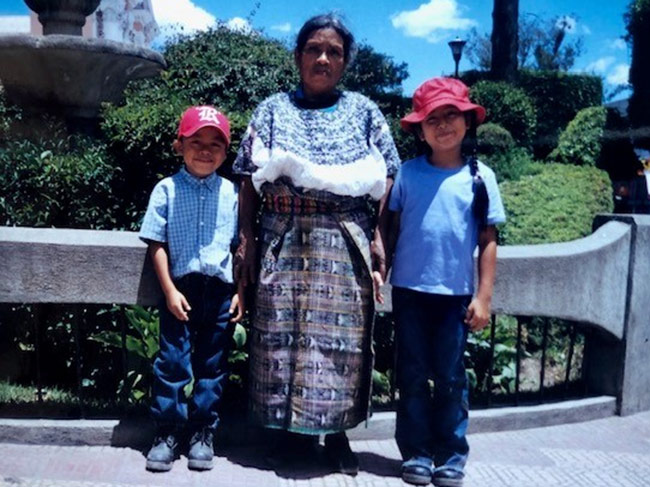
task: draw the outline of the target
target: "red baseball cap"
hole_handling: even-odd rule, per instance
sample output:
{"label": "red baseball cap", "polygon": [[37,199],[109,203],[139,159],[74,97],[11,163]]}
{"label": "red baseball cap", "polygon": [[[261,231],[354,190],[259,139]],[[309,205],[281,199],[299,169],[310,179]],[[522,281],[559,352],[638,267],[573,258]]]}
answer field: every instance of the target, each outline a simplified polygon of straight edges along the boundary
{"label": "red baseball cap", "polygon": [[213,127],[217,129],[225,139],[228,145],[230,144],[230,127],[229,122],[225,115],[212,106],[206,105],[202,106],[193,106],[187,109],[183,114],[180,121],[178,129],[178,137],[188,137],[194,134],[200,129],[204,127]]}
{"label": "red baseball cap", "polygon": [[477,124],[483,123],[486,115],[486,111],[482,106],[471,103],[469,99],[469,89],[462,81],[452,78],[438,77],[427,80],[418,87],[414,93],[413,98],[413,111],[401,119],[400,124],[403,130],[410,132],[414,124],[418,124],[428,116],[434,109],[447,105],[453,105],[461,111],[475,111]]}

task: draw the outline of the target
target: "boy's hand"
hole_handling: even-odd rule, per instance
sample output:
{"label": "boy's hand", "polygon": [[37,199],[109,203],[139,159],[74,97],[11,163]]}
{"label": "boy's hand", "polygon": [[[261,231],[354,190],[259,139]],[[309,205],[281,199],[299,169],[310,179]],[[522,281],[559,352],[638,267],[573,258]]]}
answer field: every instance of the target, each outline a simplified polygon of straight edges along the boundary
{"label": "boy's hand", "polygon": [[189,321],[189,317],[187,313],[191,308],[189,304],[184,295],[177,290],[172,290],[166,297],[167,306],[169,310],[178,320],[183,321]]}
{"label": "boy's hand", "polygon": [[245,311],[244,288],[243,284],[240,283],[238,286],[237,293],[232,297],[229,312],[231,316],[230,321],[233,322],[239,322],[243,318]]}
{"label": "boy's hand", "polygon": [[384,298],[381,292],[381,286],[383,286],[384,282],[380,271],[372,271],[372,277],[374,284],[374,289],[375,299],[379,304],[384,304]]}
{"label": "boy's hand", "polygon": [[375,237],[371,243],[370,249],[372,262],[373,271],[373,281],[374,279],[374,275],[376,272],[381,279],[382,285],[386,275],[387,270],[386,261],[386,255],[383,243],[380,237]]}
{"label": "boy's hand", "polygon": [[469,306],[468,306],[465,318],[465,322],[473,332],[479,331],[485,327],[489,323],[490,317],[490,304],[478,298],[473,298]]}

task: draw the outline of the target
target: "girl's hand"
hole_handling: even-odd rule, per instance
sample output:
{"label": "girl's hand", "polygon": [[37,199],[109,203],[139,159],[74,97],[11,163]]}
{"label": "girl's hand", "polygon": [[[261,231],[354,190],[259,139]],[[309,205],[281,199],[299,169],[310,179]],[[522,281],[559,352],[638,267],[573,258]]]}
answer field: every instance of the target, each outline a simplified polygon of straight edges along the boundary
{"label": "girl's hand", "polygon": [[381,292],[381,287],[384,283],[384,279],[379,271],[372,271],[372,277],[374,285],[374,289],[375,299],[379,304],[384,304],[384,298]]}
{"label": "girl's hand", "polygon": [[238,286],[237,293],[232,297],[229,312],[231,316],[230,322],[239,322],[243,318],[245,311],[244,290],[244,286],[240,283]]}
{"label": "girl's hand", "polygon": [[490,304],[478,298],[473,298],[467,309],[464,322],[469,326],[470,330],[474,332],[479,331],[485,327],[489,323],[490,317]]}
{"label": "girl's hand", "polygon": [[183,321],[189,321],[189,317],[187,313],[191,308],[188,302],[183,294],[178,291],[179,290],[174,289],[169,292],[166,296],[166,303],[169,310],[178,320]]}

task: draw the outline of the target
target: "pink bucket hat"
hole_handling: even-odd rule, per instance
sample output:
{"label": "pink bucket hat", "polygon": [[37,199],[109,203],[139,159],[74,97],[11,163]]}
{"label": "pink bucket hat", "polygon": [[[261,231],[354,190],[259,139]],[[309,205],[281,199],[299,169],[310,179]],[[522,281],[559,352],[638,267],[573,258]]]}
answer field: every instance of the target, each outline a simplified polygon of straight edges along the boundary
{"label": "pink bucket hat", "polygon": [[229,122],[225,115],[220,112],[213,106],[205,105],[203,106],[194,106],[187,109],[183,114],[180,121],[178,129],[178,137],[188,137],[194,134],[200,129],[204,127],[213,127],[217,129],[225,139],[228,145],[230,144],[230,127]]}
{"label": "pink bucket hat", "polygon": [[414,93],[413,98],[413,108],[412,112],[402,118],[400,122],[402,129],[408,132],[412,131],[413,125],[418,124],[428,116],[434,109],[447,105],[453,105],[461,111],[474,111],[476,115],[476,121],[478,125],[485,120],[486,112],[482,106],[470,102],[469,97],[469,88],[459,80],[452,78],[438,77],[427,80],[418,87]]}

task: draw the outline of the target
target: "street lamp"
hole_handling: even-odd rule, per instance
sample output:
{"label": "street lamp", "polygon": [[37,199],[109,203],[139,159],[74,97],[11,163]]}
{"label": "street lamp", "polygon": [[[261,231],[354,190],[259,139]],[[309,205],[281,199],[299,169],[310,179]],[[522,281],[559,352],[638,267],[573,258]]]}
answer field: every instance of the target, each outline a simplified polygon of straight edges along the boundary
{"label": "street lamp", "polygon": [[468,41],[462,40],[458,37],[455,39],[447,43],[451,49],[454,61],[455,61],[455,77],[457,78],[459,77],[458,70],[459,62],[462,56],[462,52],[465,44]]}

